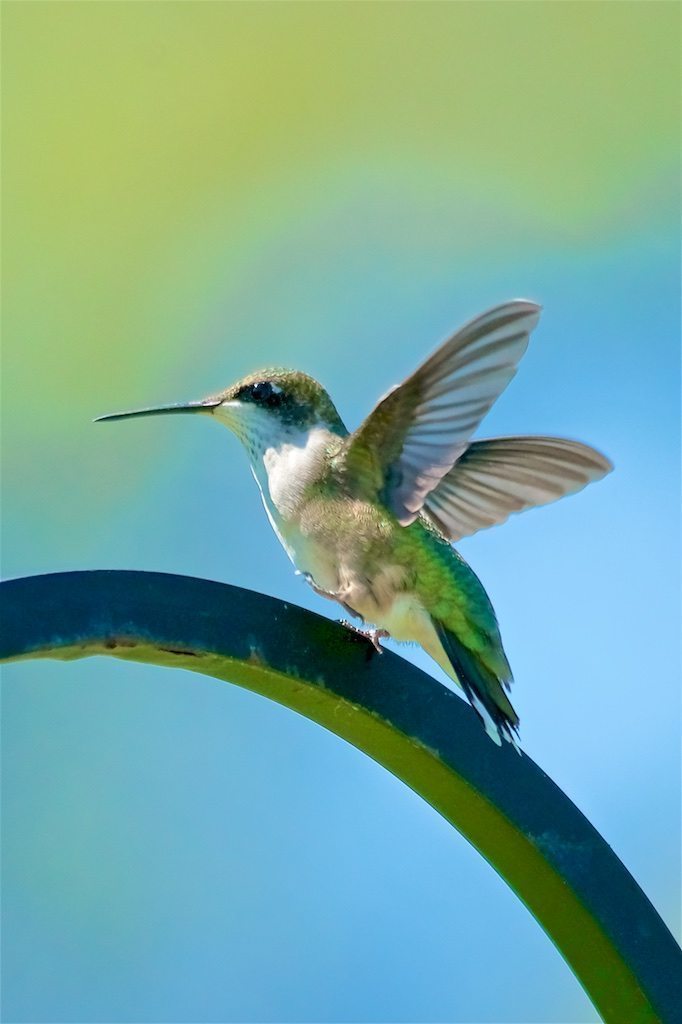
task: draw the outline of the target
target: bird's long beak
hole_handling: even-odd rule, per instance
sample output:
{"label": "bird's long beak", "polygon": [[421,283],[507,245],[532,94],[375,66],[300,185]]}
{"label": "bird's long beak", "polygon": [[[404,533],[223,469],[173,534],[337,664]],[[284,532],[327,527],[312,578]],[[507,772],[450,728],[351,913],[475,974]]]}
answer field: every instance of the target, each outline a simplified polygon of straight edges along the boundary
{"label": "bird's long beak", "polygon": [[169,414],[211,412],[220,402],[214,399],[205,399],[205,400],[155,407],[104,415],[96,418],[94,422],[117,420],[128,418]]}

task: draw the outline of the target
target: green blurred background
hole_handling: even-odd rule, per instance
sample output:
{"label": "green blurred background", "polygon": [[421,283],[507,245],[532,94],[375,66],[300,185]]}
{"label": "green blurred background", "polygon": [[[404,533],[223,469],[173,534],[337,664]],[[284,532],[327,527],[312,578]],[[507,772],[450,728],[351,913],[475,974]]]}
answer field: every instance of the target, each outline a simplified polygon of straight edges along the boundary
{"label": "green blurred background", "polygon": [[[224,579],[334,614],[296,579],[267,524],[243,455],[228,433],[184,418],[92,427],[92,416],[122,408],[200,397],[260,364],[299,365],[325,382],[350,426],[463,319],[518,294],[542,301],[546,311],[516,380],[486,421],[484,433],[553,432],[590,441],[614,458],[617,473],[578,497],[462,543],[496,605],[515,676],[524,745],[603,832],[674,929],[679,916],[679,376],[678,5],[670,3],[2,3],[3,22],[3,575],[98,567],[152,569]],[[568,969],[524,908],[472,849],[412,793],[353,749],[282,708],[202,677],[106,661],[16,666],[6,669],[3,684],[3,1019],[10,1021],[359,1021],[586,1022],[598,1019]],[[435,672],[418,650],[403,654]]]}

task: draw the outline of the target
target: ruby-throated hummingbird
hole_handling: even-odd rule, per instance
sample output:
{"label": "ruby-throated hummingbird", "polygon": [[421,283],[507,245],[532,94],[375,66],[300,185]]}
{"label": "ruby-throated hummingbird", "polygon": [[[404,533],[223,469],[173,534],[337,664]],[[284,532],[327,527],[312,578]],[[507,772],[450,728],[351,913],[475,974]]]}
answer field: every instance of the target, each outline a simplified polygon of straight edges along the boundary
{"label": "ruby-throated hummingbird", "polygon": [[218,394],[199,401],[103,416],[102,420],[170,413],[204,413],[227,425],[245,447],[271,524],[293,563],[317,593],[334,600],[365,623],[379,627],[373,635],[417,642],[462,688],[493,739],[515,741],[519,719],[506,694],[512,679],[492,605],[479,579],[449,543],[505,520],[511,513],[551,502],[604,476],[613,466],[602,454],[579,442],[543,436],[516,436],[473,441],[472,436],[484,416],[513,377],[541,311],[534,302],[518,300],[495,307],[465,325],[439,347],[409,378],[386,394],[360,426],[350,434],[323,386],[302,372],[269,368],[252,374]]}

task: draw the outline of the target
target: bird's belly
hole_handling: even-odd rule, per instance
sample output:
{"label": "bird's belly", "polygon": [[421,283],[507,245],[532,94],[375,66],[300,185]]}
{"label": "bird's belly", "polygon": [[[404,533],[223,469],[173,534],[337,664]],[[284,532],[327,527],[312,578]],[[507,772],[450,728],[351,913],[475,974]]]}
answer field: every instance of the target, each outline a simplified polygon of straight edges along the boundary
{"label": "bird's belly", "polygon": [[291,561],[299,572],[310,577],[317,588],[334,595],[339,589],[339,567],[336,552],[321,540],[309,534],[304,534],[296,522],[282,517],[264,499],[264,506],[273,529]]}
{"label": "bird's belly", "polygon": [[401,641],[423,642],[423,638],[434,632],[430,617],[419,599],[415,594],[407,592],[398,593],[386,598],[382,601],[377,600],[374,592],[359,588],[357,592],[348,594],[348,603],[367,623],[375,625],[387,630],[394,639]]}
{"label": "bird's belly", "polygon": [[317,589],[331,596],[336,596],[341,588],[340,567],[336,553],[323,544],[315,541],[299,532],[295,532],[283,544],[297,570],[309,577]]}
{"label": "bird's belly", "polygon": [[380,606],[370,598],[357,601],[356,605],[350,604],[363,618],[367,622],[386,630],[395,641],[417,643],[435,660],[449,677],[459,685],[459,681],[439,638],[430,615],[416,594],[409,592],[403,592],[396,595],[389,605]]}
{"label": "bird's belly", "polygon": [[[263,502],[271,524],[282,545],[298,571],[308,576],[315,589],[336,600],[367,623],[383,628],[396,640],[419,643],[439,661],[442,649],[429,614],[419,597],[409,586],[407,567],[392,560],[391,546],[388,542],[377,566],[376,551],[370,562],[362,546],[354,543],[354,532],[357,527],[353,512],[343,503],[336,507],[334,517],[337,526],[333,532],[311,528],[309,518],[304,529],[299,518],[283,515],[275,505],[267,489],[262,487]],[[346,520],[350,520],[350,528],[346,528]]]}
{"label": "bird's belly", "polygon": [[271,523],[290,559],[299,572],[306,575],[317,590],[335,599],[366,622],[388,630],[395,639],[421,642],[421,637],[432,628],[429,617],[416,596],[404,592],[405,569],[401,566],[388,564],[369,573],[361,558],[350,548],[330,543],[329,538],[303,532],[295,522],[285,520],[270,511],[265,504]]}
{"label": "bird's belly", "polygon": [[296,523],[282,518],[264,501],[265,507],[272,526],[289,557],[299,572],[307,575],[317,590],[336,600],[366,623],[386,630],[395,641],[417,643],[436,660],[450,677],[456,679],[449,661],[435,630],[431,617],[417,594],[405,588],[405,566],[388,563],[369,574],[366,567],[352,555],[350,549],[329,544],[329,539],[302,532]]}

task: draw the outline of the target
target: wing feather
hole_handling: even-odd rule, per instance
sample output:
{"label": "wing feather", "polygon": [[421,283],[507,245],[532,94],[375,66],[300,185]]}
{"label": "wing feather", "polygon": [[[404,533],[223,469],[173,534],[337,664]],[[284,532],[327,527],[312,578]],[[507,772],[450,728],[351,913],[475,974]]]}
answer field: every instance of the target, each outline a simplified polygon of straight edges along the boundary
{"label": "wing feather", "polygon": [[449,339],[407,379],[383,398],[363,423],[347,440],[339,460],[367,492],[379,494],[403,525],[409,525],[417,516],[427,497],[449,472],[468,447],[472,435],[487,412],[514,376],[518,362],[526,350],[530,333],[538,321],[541,308],[530,301],[516,300],[491,309],[464,326]]}
{"label": "wing feather", "polygon": [[593,448],[576,441],[541,436],[498,438],[473,442],[450,471],[428,495],[423,512],[452,541],[505,521],[513,513],[548,503],[580,490],[589,483],[603,477],[613,468],[611,462]]}

